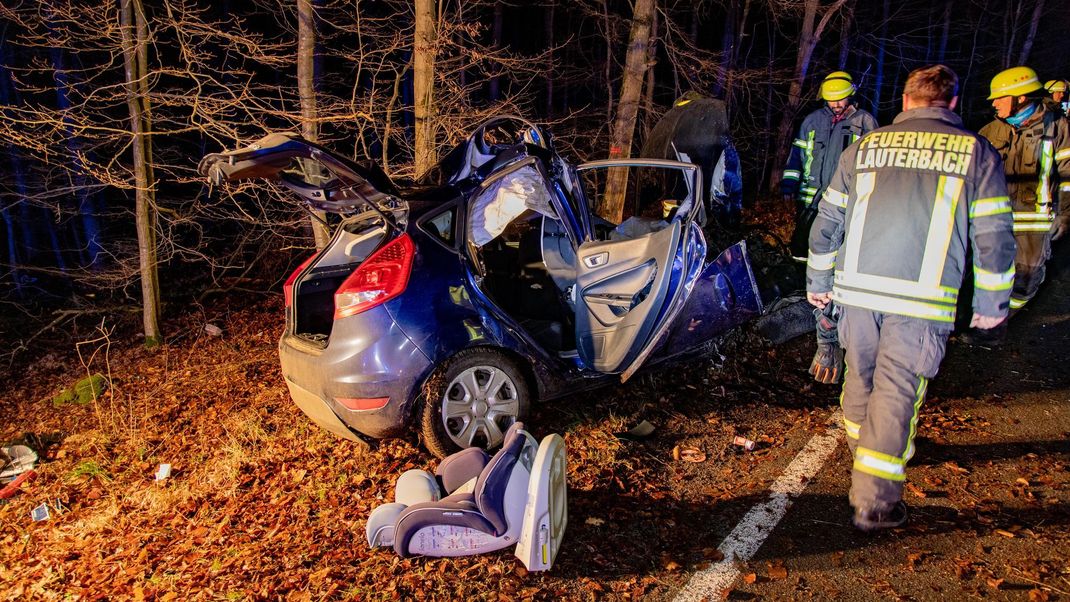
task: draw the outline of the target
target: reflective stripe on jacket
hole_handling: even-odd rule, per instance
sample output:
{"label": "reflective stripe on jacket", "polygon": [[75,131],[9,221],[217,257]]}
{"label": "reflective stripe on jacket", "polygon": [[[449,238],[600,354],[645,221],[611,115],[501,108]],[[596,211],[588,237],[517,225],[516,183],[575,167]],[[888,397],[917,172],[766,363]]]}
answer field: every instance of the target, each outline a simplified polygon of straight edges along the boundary
{"label": "reflective stripe on jacket", "polygon": [[1018,129],[998,119],[984,126],[979,133],[987,139],[999,153],[1003,161],[1013,212],[1014,232],[1049,232],[1056,212],[1062,216],[1070,216],[1070,123],[1045,103],[1041,103],[1036,113]]}
{"label": "reflective stripe on jacket", "polygon": [[1012,214],[999,155],[985,140],[962,128],[961,118],[946,109],[931,107],[902,112],[891,126],[877,129],[844,151],[830,185],[820,201],[817,218],[811,231],[807,275],[807,292],[833,292],[833,299],[844,305],[952,324],[959,291],[963,276],[968,245],[972,245],[975,278],[974,311],[987,316],[1006,316],[1014,276],[1015,242],[1012,232]]}
{"label": "reflective stripe on jacket", "polygon": [[833,112],[826,106],[811,113],[803,120],[798,136],[793,142],[788,161],[783,173],[782,194],[798,195],[805,205],[809,205],[828,185],[835,170],[840,155],[846,147],[877,127],[876,121],[871,114],[850,104],[843,119],[833,125]]}

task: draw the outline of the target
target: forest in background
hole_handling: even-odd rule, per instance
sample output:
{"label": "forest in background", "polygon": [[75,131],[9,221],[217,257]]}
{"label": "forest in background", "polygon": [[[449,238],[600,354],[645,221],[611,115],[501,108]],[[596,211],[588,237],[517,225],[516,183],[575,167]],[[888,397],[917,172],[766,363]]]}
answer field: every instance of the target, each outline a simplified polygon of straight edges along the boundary
{"label": "forest in background", "polygon": [[1007,66],[1030,64],[1044,80],[1070,77],[1070,57],[1066,51],[1070,9],[1056,0],[633,0],[547,0],[523,2],[348,0],[179,0],[80,2],[57,0],[13,0],[0,5],[0,202],[0,297],[12,354],[29,349],[40,328],[129,309],[140,313],[147,344],[163,340],[158,316],[220,290],[271,291],[317,244],[308,216],[277,192],[256,184],[215,192],[194,171],[203,154],[243,146],[271,131],[293,130],[360,161],[376,161],[396,180],[412,179],[490,114],[515,113],[548,125],[564,155],[575,162],[637,152],[650,129],[678,96],[690,90],[725,99],[744,170],[744,189],[750,206],[767,203],[797,121],[817,106],[816,86],[829,70],[849,70],[860,90],[855,100],[885,125],[896,115],[905,73],[926,63],[945,62],[961,75],[961,114],[973,129],[992,118],[986,91],[990,77]]}

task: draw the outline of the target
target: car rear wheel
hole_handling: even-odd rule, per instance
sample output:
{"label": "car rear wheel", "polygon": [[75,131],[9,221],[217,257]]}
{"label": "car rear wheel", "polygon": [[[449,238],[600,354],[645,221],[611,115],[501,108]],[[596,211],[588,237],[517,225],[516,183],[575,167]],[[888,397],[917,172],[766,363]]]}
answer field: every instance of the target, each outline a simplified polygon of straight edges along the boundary
{"label": "car rear wheel", "polygon": [[453,358],[427,388],[421,413],[421,430],[425,447],[439,458],[468,447],[495,448],[502,443],[505,431],[514,423],[526,417],[530,402],[530,389],[523,372],[514,360],[500,352],[480,349],[463,351]]}

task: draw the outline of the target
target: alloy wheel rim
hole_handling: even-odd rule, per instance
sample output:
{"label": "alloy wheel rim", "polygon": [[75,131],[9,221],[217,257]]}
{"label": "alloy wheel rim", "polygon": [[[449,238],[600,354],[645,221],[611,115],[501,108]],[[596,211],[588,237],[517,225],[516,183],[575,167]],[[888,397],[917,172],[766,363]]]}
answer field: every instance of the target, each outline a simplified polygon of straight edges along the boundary
{"label": "alloy wheel rim", "polygon": [[449,438],[461,448],[476,446],[491,448],[501,444],[506,430],[518,419],[519,403],[516,384],[502,369],[493,366],[481,365],[465,369],[449,383],[441,400],[441,411],[442,423]]}

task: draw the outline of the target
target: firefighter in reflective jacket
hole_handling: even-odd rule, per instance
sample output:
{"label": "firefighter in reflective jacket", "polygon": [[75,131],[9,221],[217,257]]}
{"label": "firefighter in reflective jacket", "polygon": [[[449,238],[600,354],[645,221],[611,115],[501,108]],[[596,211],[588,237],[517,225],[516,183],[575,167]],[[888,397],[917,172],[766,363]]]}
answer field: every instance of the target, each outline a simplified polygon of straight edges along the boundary
{"label": "firefighter in reflective jacket", "polygon": [[1043,85],[1048,94],[1050,99],[1059,109],[1064,116],[1070,117],[1070,98],[1068,98],[1068,89],[1070,86],[1066,80],[1049,80]]}
{"label": "firefighter in reflective jacket", "polygon": [[850,100],[857,90],[849,74],[838,70],[827,75],[820,87],[820,98],[826,102],[825,106],[807,115],[802,122],[798,136],[794,141],[782,178],[781,189],[785,198],[796,202],[797,214],[796,225],[791,244],[791,251],[796,260],[805,263],[809,232],[817,212],[817,201],[830,181],[842,151],[848,146],[878,126],[872,114],[855,106]]}
{"label": "firefighter in reflective jacket", "polygon": [[819,308],[834,300],[840,308],[839,339],[846,352],[846,373],[841,400],[844,424],[853,458],[850,498],[856,527],[865,531],[900,526],[906,519],[906,507],[901,498],[906,466],[914,451],[913,441],[929,378],[936,376],[954,320],[958,291],[963,278],[968,247],[972,247],[974,283],[973,325],[989,329],[1006,318],[1014,272],[1015,243],[1012,233],[1011,210],[999,155],[985,140],[964,129],[960,118],[952,112],[956,102],[957,77],[948,67],[937,65],[914,70],[906,80],[902,111],[891,126],[879,128],[846,149],[819,206],[819,214],[811,231],[807,271],[807,298]]}
{"label": "firefighter in reflective jacket", "polygon": [[[797,261],[804,262],[806,258],[809,232],[817,213],[817,200],[828,184],[843,150],[864,135],[877,127],[876,121],[871,114],[850,102],[857,89],[850,75],[842,70],[827,75],[820,87],[820,96],[827,105],[806,116],[793,143],[787,166],[783,172],[782,191],[788,202],[794,199],[797,205],[796,223],[790,246],[791,253]],[[837,342],[836,323],[837,310],[832,305],[823,312],[815,312],[817,348],[809,371],[817,381],[827,384],[838,383],[842,375],[843,353]]]}
{"label": "firefighter in reflective jacket", "polygon": [[[1014,231],[1017,242],[1016,275],[1010,303],[1012,313],[1024,306],[1035,295],[1045,277],[1045,262],[1050,256],[1050,241],[1062,237],[1070,226],[1070,122],[1060,116],[1053,106],[1042,100],[1043,89],[1034,71],[1027,67],[1016,67],[1001,72],[992,79],[990,96],[997,118],[982,128],[979,133],[992,143],[1002,158],[1013,211]],[[980,342],[998,343],[1005,329],[1005,324],[994,333]]]}

